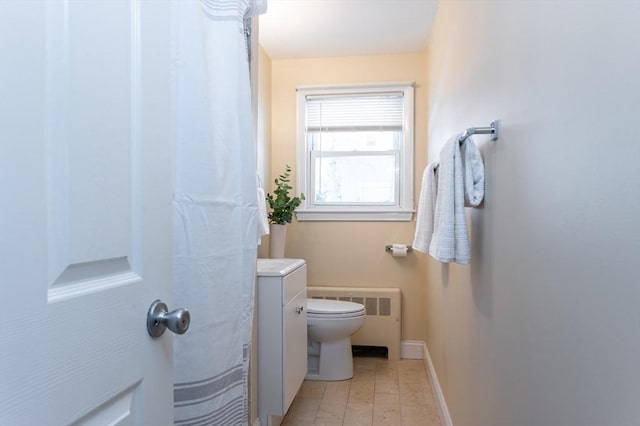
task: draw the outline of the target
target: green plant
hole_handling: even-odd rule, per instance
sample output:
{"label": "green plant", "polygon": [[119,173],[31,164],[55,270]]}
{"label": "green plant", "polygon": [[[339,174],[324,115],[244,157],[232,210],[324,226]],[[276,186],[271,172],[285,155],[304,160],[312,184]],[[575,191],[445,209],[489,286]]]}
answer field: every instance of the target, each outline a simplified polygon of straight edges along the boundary
{"label": "green plant", "polygon": [[289,185],[290,179],[291,167],[286,164],[285,172],[278,177],[274,181],[276,188],[273,195],[267,192],[266,199],[272,212],[268,214],[269,222],[273,224],[282,224],[291,223],[294,210],[306,199],[303,192],[299,196],[289,197],[289,191],[293,188]]}

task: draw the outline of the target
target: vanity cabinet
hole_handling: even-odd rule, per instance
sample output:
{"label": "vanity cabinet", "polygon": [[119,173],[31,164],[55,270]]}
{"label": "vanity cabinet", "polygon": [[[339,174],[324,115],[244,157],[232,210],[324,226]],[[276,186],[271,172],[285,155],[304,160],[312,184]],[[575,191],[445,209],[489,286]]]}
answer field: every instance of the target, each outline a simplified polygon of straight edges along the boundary
{"label": "vanity cabinet", "polygon": [[258,415],[262,426],[279,425],[290,406],[307,373],[307,314],[306,310],[307,286],[307,271],[305,261],[298,259],[258,259],[257,303],[258,321]]}

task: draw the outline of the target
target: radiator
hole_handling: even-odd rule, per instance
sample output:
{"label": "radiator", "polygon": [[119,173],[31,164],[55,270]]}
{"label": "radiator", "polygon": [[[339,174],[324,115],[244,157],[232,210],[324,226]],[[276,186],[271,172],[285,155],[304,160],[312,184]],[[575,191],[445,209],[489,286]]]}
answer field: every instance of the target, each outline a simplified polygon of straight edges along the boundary
{"label": "radiator", "polygon": [[401,318],[401,293],[399,288],[336,287],[310,286],[306,288],[308,297],[315,298],[349,301],[363,304],[366,309],[366,319],[361,329],[352,336],[352,345],[387,347],[388,353],[388,360],[400,360]]}

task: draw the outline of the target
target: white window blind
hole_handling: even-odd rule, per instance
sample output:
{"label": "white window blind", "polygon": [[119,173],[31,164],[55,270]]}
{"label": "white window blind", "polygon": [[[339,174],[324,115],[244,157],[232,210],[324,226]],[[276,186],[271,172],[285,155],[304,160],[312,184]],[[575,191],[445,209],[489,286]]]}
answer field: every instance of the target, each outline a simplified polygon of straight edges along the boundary
{"label": "white window blind", "polygon": [[357,130],[402,130],[404,109],[402,93],[391,93],[389,94],[368,94],[353,96],[330,96],[326,97],[308,96],[306,100],[306,131],[334,131]]}

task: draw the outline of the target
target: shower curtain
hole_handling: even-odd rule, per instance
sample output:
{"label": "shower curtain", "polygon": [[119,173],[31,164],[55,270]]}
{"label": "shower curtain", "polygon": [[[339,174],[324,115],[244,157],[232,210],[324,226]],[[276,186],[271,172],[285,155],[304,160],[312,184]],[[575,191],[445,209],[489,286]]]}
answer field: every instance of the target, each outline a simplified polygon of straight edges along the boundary
{"label": "shower curtain", "polygon": [[266,9],[266,0],[180,0],[172,3],[172,104],[174,109],[175,149],[174,238],[174,306],[186,306],[191,312],[191,328],[185,335],[174,337],[174,423],[180,426],[220,425],[248,425],[248,397],[247,380],[251,338],[257,233],[256,163],[252,129],[249,68],[243,20]]}

